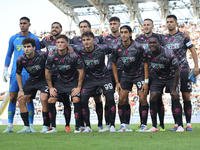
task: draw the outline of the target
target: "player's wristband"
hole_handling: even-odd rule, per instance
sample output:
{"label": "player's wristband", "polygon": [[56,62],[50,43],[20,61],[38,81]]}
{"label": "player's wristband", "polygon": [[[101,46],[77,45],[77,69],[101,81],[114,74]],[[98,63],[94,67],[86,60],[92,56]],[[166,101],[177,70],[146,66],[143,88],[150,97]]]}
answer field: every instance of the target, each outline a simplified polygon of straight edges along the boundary
{"label": "player's wristband", "polygon": [[149,84],[147,83],[149,83],[149,79],[145,79],[144,82],[145,83]]}
{"label": "player's wristband", "polygon": [[20,89],[18,90],[23,92],[23,89]]}

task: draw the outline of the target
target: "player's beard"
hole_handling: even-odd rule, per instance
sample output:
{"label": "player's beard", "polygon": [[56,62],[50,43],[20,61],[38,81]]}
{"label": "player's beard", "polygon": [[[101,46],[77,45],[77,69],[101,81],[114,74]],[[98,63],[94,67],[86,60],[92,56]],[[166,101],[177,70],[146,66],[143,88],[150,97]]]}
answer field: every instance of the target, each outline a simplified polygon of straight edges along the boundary
{"label": "player's beard", "polygon": [[115,33],[119,30],[114,30],[113,32],[111,29],[112,33]]}
{"label": "player's beard", "polygon": [[61,34],[58,33],[52,36],[56,37]]}
{"label": "player's beard", "polygon": [[168,28],[169,31],[172,31],[177,28],[175,27],[171,29]]}

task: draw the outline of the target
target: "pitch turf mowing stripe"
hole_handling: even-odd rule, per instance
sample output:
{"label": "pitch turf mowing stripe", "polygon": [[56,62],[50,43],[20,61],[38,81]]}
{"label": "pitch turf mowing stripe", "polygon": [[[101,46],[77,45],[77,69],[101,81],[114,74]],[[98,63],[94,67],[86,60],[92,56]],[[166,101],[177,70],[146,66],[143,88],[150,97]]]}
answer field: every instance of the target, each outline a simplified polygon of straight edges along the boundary
{"label": "pitch turf mowing stripe", "polygon": [[[60,149],[87,150],[93,149],[106,150],[118,149],[123,150],[129,149],[144,150],[148,149],[150,150],[155,149],[160,150],[158,149],[175,150],[182,150],[199,149],[200,132],[200,128],[199,124],[192,124],[194,131],[192,132],[188,132],[178,133],[169,131],[173,126],[173,124],[166,124],[166,132],[147,133],[129,132],[131,133],[126,132],[122,133],[108,133],[110,132],[101,133],[97,132],[97,125],[92,125],[93,133],[82,133],[78,134],[70,133],[66,133],[64,130],[64,125],[58,125],[57,128],[58,133],[47,134],[35,133],[30,133],[16,134],[16,130],[17,131],[21,130],[23,126],[17,125],[14,126],[14,133],[10,133],[4,134],[0,133],[0,149],[3,150],[10,149],[15,150],[22,149],[20,150],[26,149],[33,150],[37,149],[42,150]],[[37,131],[42,130],[42,125],[36,125],[34,126]],[[131,125],[131,129],[136,130],[139,124]],[[0,132],[5,130],[6,126],[2,125],[0,127]],[[116,125],[117,131],[120,125]],[[71,128],[74,132],[74,126],[71,126]],[[148,129],[152,126],[148,125]]]}

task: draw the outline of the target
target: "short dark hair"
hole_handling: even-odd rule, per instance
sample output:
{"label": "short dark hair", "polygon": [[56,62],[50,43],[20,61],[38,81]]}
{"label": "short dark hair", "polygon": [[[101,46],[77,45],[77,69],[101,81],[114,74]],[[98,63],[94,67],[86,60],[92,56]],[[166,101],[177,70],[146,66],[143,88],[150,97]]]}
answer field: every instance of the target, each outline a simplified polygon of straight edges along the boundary
{"label": "short dark hair", "polygon": [[28,38],[23,39],[22,42],[23,45],[31,43],[30,44],[33,46],[31,47],[36,47],[36,42],[34,38],[26,37]]}
{"label": "short dark hair", "polygon": [[153,25],[153,20],[149,18],[146,18],[146,20],[145,18],[143,22],[149,20],[147,21],[151,21]]}
{"label": "short dark hair", "polygon": [[55,24],[58,24],[62,29],[62,25],[58,22],[53,22],[51,26]]}
{"label": "short dark hair", "polygon": [[89,31],[86,31],[82,33],[81,37],[83,38],[85,36],[89,36],[93,38],[94,40],[94,36],[93,32]]}
{"label": "short dark hair", "polygon": [[174,18],[174,19],[177,23],[177,17],[176,16],[172,14],[173,15],[169,15],[165,18],[167,19],[168,18]]}
{"label": "short dark hair", "polygon": [[89,21],[85,20],[84,20],[80,22],[79,23],[79,27],[80,29],[80,24],[83,23],[87,23],[88,27],[91,28],[91,25]]}
{"label": "short dark hair", "polygon": [[57,40],[61,38],[65,39],[67,43],[68,41],[68,37],[65,35],[59,35],[56,37],[56,41]]}
{"label": "short dark hair", "polygon": [[152,38],[156,38],[158,42],[159,43],[160,43],[160,39],[158,35],[156,34],[151,34],[153,35],[149,37],[149,39]]}
{"label": "short dark hair", "polygon": [[23,20],[27,20],[30,24],[30,19],[27,17],[22,17],[21,16],[20,21]]}
{"label": "short dark hair", "polygon": [[120,19],[118,17],[114,16],[115,17],[111,17],[109,20],[109,22],[114,21],[118,21],[120,24]]}

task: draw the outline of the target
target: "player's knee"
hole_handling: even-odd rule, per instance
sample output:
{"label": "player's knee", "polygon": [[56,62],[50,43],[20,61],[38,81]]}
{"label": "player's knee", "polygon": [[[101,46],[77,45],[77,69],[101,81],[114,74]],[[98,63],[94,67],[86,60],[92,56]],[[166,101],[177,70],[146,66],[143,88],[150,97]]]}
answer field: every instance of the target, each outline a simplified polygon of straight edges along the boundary
{"label": "player's knee", "polygon": [[73,103],[77,103],[80,102],[80,98],[78,97],[73,97]]}
{"label": "player's knee", "polygon": [[53,98],[49,98],[48,101],[48,103],[55,103],[57,101]]}
{"label": "player's knee", "polygon": [[150,96],[150,101],[157,101],[156,97],[154,96]]}
{"label": "player's knee", "polygon": [[27,104],[26,103],[26,97],[25,96],[21,96],[18,100],[20,106]]}
{"label": "player's knee", "polygon": [[10,92],[10,103],[16,103],[17,99],[17,94],[11,94]]}
{"label": "player's knee", "polygon": [[190,101],[190,93],[189,92],[187,93],[182,93],[183,100],[186,101]]}
{"label": "player's knee", "polygon": [[40,99],[41,103],[47,103],[48,101],[48,97],[41,97]]}
{"label": "player's knee", "polygon": [[126,97],[119,97],[119,105],[122,105],[126,104]]}

